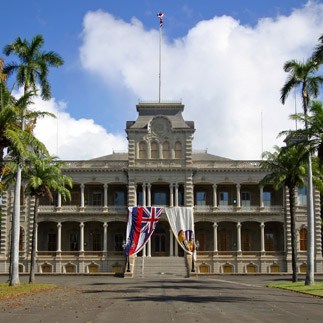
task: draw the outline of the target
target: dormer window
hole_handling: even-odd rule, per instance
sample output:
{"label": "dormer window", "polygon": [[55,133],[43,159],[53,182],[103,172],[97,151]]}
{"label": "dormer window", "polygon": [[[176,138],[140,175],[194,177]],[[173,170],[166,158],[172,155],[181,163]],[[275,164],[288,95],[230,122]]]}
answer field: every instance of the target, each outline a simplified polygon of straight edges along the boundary
{"label": "dormer window", "polygon": [[147,157],[147,146],[145,142],[140,142],[139,145],[139,159],[146,159]]}
{"label": "dormer window", "polygon": [[158,157],[158,143],[156,142],[152,142],[151,145],[151,158],[153,159],[157,159]]}
{"label": "dormer window", "polygon": [[178,159],[182,158],[182,145],[178,140],[175,144],[175,158]]}

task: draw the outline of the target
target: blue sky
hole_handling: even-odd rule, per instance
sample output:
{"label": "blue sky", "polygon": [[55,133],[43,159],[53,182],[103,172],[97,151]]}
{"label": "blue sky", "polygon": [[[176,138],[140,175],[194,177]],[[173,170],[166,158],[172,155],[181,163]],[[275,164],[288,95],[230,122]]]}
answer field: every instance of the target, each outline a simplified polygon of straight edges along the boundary
{"label": "blue sky", "polygon": [[[138,100],[158,99],[158,21],[156,14],[159,10],[165,13],[163,31],[162,96],[164,100],[181,99],[186,107],[184,115],[187,120],[194,120],[197,128],[194,149],[207,149],[211,153],[237,159],[259,159],[262,150],[269,150],[275,144],[281,144],[276,138],[279,131],[293,126],[288,119],[288,114],[293,113],[294,103],[290,102],[283,108],[279,102],[279,90],[286,78],[281,65],[288,59],[307,59],[323,30],[323,10],[321,1],[282,0],[255,1],[222,0],[178,1],[173,0],[145,1],[32,0],[26,1],[10,0],[2,4],[1,11],[7,13],[0,18],[1,47],[12,41],[18,36],[29,39],[36,34],[43,34],[45,41],[44,50],[54,50],[62,56],[65,62],[64,67],[50,70],[53,98],[51,102],[36,101],[37,108],[58,112],[58,121],[43,121],[38,130],[39,137],[48,145],[52,152],[64,159],[85,159],[107,154],[115,150],[126,150],[125,122],[136,118],[135,106]],[[9,61],[15,58],[4,58]]]}

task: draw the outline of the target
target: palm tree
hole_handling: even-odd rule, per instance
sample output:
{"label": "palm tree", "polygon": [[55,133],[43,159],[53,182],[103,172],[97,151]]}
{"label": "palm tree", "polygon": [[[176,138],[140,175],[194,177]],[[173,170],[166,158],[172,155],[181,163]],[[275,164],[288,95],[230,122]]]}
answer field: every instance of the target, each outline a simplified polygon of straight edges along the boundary
{"label": "palm tree", "polygon": [[[289,73],[287,80],[281,90],[281,102],[284,104],[292,89],[300,87],[302,100],[303,110],[305,117],[305,122],[307,117],[308,108],[311,98],[316,98],[319,94],[319,88],[323,81],[323,77],[316,74],[319,66],[316,61],[309,59],[304,63],[294,60],[287,61],[284,66],[284,71]],[[314,284],[314,236],[315,232],[314,225],[314,211],[313,192],[312,169],[311,154],[309,149],[308,151],[308,176],[307,211],[308,239],[307,262],[307,271],[305,283],[306,285],[310,285]],[[307,122],[305,124],[306,132],[308,128]]]}
{"label": "palm tree", "polygon": [[289,146],[281,148],[276,146],[274,152],[265,152],[263,155],[264,159],[261,163],[261,168],[269,172],[262,181],[262,184],[271,183],[276,190],[287,187],[289,194],[289,207],[291,231],[292,253],[292,281],[297,282],[297,245],[295,219],[296,216],[295,211],[295,194],[296,188],[304,186],[304,179],[306,175],[306,160],[307,152],[298,146]]}
{"label": "palm tree", "polygon": [[[51,66],[58,67],[63,64],[63,61],[59,55],[52,51],[48,52],[42,51],[42,47],[44,44],[43,36],[37,34],[30,43],[26,39],[22,40],[19,36],[13,43],[4,46],[4,52],[7,56],[13,54],[17,56],[20,62],[18,63],[11,63],[5,66],[3,72],[9,76],[15,72],[16,72],[17,85],[23,87],[25,95],[31,90],[36,93],[37,82],[40,82],[41,94],[42,99],[49,99],[51,96],[51,92],[50,85],[47,79],[48,77],[48,68]],[[20,219],[20,201],[21,173],[23,165],[23,158],[19,158],[17,164],[18,164],[16,177],[15,190],[14,207],[12,223],[12,255],[11,259],[12,265],[12,271],[10,275],[10,286],[20,284],[19,277],[18,263],[19,261],[19,241]],[[25,124],[24,113],[21,124],[21,129],[24,130]]]}
{"label": "palm tree", "polygon": [[31,260],[29,283],[35,283],[36,247],[36,231],[39,201],[40,198],[46,196],[52,201],[53,197],[52,192],[58,192],[64,200],[71,199],[70,190],[66,187],[72,188],[72,179],[62,173],[63,163],[55,158],[46,156],[40,157],[34,154],[30,159],[26,168],[27,184],[26,189],[30,196],[34,197],[35,201],[33,217],[32,244],[31,249]]}
{"label": "palm tree", "polygon": [[19,58],[20,62],[7,64],[4,68],[4,73],[9,76],[16,71],[17,86],[23,86],[26,93],[32,89],[36,93],[37,82],[40,84],[41,92],[41,97],[46,100],[51,99],[51,88],[48,80],[48,67],[60,67],[63,63],[63,59],[56,53],[52,51],[46,52],[41,50],[44,43],[43,35],[37,35],[35,35],[30,43],[26,39],[22,40],[19,36],[13,43],[4,46],[4,52],[7,56],[14,54]]}
{"label": "palm tree", "polygon": [[319,64],[323,64],[323,33],[319,38],[320,44],[319,44],[316,46],[312,55],[312,59],[318,63]]}

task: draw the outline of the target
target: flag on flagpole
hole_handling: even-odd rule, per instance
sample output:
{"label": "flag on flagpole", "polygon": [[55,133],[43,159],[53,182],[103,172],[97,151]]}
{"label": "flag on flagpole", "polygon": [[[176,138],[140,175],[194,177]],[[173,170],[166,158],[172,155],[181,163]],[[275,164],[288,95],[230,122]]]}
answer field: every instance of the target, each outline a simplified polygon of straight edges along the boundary
{"label": "flag on flagpole", "polygon": [[156,207],[128,207],[128,220],[126,236],[127,237],[126,250],[126,256],[134,255],[141,251],[153,233],[155,229],[159,219],[164,209]]}
{"label": "flag on flagpole", "polygon": [[157,16],[159,19],[160,27],[164,26],[163,25],[163,21],[164,13],[160,12],[159,13],[158,11]]}

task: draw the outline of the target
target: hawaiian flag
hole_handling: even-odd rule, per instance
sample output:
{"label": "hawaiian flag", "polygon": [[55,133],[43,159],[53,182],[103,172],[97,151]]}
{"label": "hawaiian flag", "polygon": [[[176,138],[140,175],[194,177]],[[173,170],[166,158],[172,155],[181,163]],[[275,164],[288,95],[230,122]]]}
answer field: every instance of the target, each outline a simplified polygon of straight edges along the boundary
{"label": "hawaiian flag", "polygon": [[164,13],[160,12],[159,13],[158,11],[157,16],[159,19],[160,27],[162,27],[163,23],[163,21]]}
{"label": "hawaiian flag", "polygon": [[127,256],[136,254],[141,251],[151,236],[155,229],[158,221],[164,209],[156,207],[128,207],[128,219],[127,230],[126,237],[127,235],[126,254]]}

